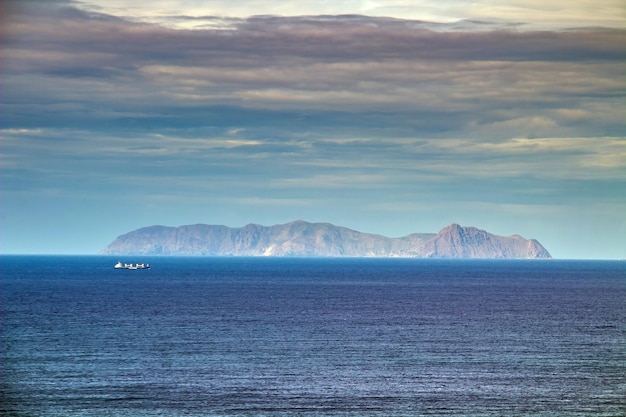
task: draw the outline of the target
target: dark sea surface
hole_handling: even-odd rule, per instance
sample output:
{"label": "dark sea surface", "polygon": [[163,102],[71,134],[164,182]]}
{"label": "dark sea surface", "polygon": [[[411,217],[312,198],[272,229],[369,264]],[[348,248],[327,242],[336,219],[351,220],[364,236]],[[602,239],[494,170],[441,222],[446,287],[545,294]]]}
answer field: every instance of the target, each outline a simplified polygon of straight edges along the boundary
{"label": "dark sea surface", "polygon": [[450,261],[397,259],[211,258],[157,257],[119,260],[151,263],[151,270],[114,270],[117,258],[102,256],[0,256],[1,336],[0,416],[425,416],[624,416],[626,412],[626,261]]}

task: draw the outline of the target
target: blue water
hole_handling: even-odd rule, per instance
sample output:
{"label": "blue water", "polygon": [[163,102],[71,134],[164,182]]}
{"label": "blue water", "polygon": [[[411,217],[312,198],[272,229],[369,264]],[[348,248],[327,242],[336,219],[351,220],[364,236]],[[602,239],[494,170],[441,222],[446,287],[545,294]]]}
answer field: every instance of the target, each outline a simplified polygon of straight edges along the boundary
{"label": "blue water", "polygon": [[453,261],[370,259],[180,258],[170,257],[119,260],[151,263],[151,270],[113,270],[117,258],[100,256],[82,257],[1,256],[1,369],[0,415],[13,416],[446,416],[622,416],[626,414],[626,262],[538,261]]}

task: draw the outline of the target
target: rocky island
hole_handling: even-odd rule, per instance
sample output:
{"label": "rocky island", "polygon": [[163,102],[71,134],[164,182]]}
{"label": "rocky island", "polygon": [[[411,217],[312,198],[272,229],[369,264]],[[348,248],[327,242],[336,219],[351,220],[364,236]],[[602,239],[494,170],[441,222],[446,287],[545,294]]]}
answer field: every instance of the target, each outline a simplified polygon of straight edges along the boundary
{"label": "rocky island", "polygon": [[177,227],[153,226],[138,229],[120,236],[99,253],[111,255],[175,255],[198,256],[306,256],[329,257],[396,257],[429,258],[480,258],[503,259],[549,259],[552,255],[535,239],[528,240],[519,235],[499,236],[474,227],[465,227],[455,224],[445,227],[437,233],[416,233],[396,238],[360,232],[327,223],[311,223],[300,220],[281,225],[265,226],[250,224],[240,228],[234,228],[218,225],[195,224]]}

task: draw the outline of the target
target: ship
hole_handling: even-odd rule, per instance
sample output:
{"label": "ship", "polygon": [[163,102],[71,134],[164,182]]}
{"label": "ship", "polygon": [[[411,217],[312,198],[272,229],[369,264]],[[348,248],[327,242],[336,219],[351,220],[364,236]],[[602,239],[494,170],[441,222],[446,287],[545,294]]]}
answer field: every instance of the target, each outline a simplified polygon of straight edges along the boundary
{"label": "ship", "polygon": [[138,263],[134,264],[130,263],[130,264],[118,262],[114,267],[116,269],[128,269],[132,270],[145,269],[149,269],[151,265],[142,263],[140,264]]}

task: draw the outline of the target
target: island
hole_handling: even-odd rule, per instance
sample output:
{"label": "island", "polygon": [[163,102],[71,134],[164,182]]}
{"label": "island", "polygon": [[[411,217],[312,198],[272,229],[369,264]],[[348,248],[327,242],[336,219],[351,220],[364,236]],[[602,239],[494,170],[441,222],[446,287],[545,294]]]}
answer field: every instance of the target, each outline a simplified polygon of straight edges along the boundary
{"label": "island", "polygon": [[498,236],[477,228],[452,224],[435,233],[415,233],[402,237],[393,238],[375,234],[365,233],[327,223],[313,223],[300,220],[272,226],[251,224],[238,228],[216,225],[198,224],[175,227],[161,226],[151,226],[138,229],[119,236],[99,253],[110,255],[163,255],[196,256],[281,256],[304,257],[393,257],[416,258],[474,258],[497,259],[550,259],[551,255],[537,240],[524,238],[520,235]]}

